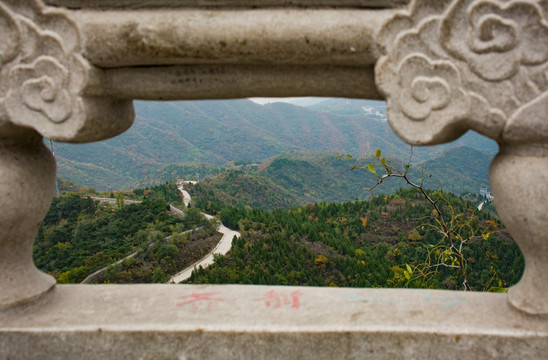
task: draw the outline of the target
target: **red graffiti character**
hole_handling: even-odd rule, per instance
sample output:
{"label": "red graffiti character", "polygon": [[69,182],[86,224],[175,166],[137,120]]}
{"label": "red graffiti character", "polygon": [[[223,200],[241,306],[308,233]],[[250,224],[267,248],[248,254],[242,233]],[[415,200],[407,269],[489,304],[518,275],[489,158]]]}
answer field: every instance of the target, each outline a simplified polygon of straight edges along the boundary
{"label": "red graffiti character", "polygon": [[180,297],[180,299],[185,299],[187,300],[177,304],[179,306],[191,305],[193,310],[197,310],[200,308],[200,304],[207,304],[207,310],[209,310],[211,305],[211,301],[224,301],[224,298],[215,298],[213,297],[219,293],[217,292],[204,292],[202,293],[195,293],[185,296]]}
{"label": "red graffiti character", "polygon": [[263,297],[257,298],[256,297],[255,301],[264,301],[267,308],[268,307],[279,308],[283,305],[286,306],[290,306],[291,308],[298,309],[300,306],[300,299],[299,299],[302,294],[299,290],[294,291],[289,293],[280,291],[271,290],[266,293]]}

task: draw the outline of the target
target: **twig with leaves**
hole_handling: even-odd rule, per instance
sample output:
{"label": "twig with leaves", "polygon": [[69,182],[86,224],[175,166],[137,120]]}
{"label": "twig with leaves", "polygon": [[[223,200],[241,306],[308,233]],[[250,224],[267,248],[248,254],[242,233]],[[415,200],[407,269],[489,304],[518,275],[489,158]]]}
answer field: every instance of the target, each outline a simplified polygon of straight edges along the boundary
{"label": "twig with leaves", "polygon": [[[380,185],[388,178],[401,178],[410,186],[418,191],[433,208],[435,216],[435,225],[427,225],[433,226],[443,239],[436,245],[431,245],[426,262],[420,266],[406,264],[404,275],[408,285],[414,277],[426,279],[436,273],[440,267],[452,268],[458,270],[463,280],[464,291],[471,291],[468,279],[466,258],[463,253],[463,248],[472,238],[480,236],[486,240],[490,234],[484,230],[480,235],[478,227],[472,226],[472,214],[469,218],[464,213],[456,214],[453,208],[443,195],[443,191],[427,192],[424,186],[424,175],[421,170],[421,178],[420,183],[410,180],[409,171],[412,165],[413,149],[411,148],[409,161],[400,168],[394,166],[392,158],[387,161],[378,148],[372,157],[381,167],[384,174],[378,175],[376,166],[370,163],[365,166],[354,165],[352,169],[360,168],[365,169],[377,177],[376,183],[366,190],[372,191]],[[449,210],[449,214],[445,217],[439,203],[444,201]],[[346,156],[351,158],[350,154]]]}

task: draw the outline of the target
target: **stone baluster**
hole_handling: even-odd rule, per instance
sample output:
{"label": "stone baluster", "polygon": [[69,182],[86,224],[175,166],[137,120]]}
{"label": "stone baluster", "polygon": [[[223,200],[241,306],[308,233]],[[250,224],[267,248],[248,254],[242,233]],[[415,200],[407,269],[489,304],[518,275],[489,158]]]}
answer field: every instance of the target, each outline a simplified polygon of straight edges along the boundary
{"label": "stone baluster", "polygon": [[548,314],[548,269],[547,265],[548,249],[548,154],[546,150],[533,145],[529,146],[525,145],[519,149],[513,146],[503,147],[492,163],[490,170],[490,180],[497,208],[500,216],[518,244],[524,256],[526,267],[522,278],[519,283],[509,289],[508,297],[511,304],[520,309],[533,314]]}
{"label": "stone baluster", "polygon": [[133,109],[130,101],[83,97],[83,90],[98,72],[79,54],[80,44],[78,28],[60,11],[43,7],[38,1],[0,1],[0,32],[4,40],[0,44],[0,264],[0,309],[37,298],[54,286],[55,280],[37,269],[32,262],[32,247],[40,224],[49,208],[54,192],[56,170],[55,161],[50,151],[44,146],[42,135],[57,140],[77,142],[98,140],[113,136],[127,129],[133,121]]}
{"label": "stone baluster", "polygon": [[548,186],[548,20],[546,2],[530,0],[501,1],[497,0],[414,0],[407,10],[402,11],[385,24],[377,39],[384,47],[384,55],[379,61],[376,68],[377,85],[388,101],[387,116],[395,131],[407,142],[418,145],[437,144],[455,139],[470,128],[499,142],[500,151],[490,168],[490,180],[497,210],[525,256],[526,269],[522,280],[509,290],[508,301],[518,309],[533,314],[548,314]]}
{"label": "stone baluster", "polygon": [[32,248],[39,227],[50,205],[55,190],[55,175],[56,171],[55,160],[42,141],[42,137],[33,130],[21,130],[9,137],[0,137],[0,205],[0,267],[0,308],[19,303],[37,297],[50,289],[55,283],[55,279],[39,271],[32,262]]}

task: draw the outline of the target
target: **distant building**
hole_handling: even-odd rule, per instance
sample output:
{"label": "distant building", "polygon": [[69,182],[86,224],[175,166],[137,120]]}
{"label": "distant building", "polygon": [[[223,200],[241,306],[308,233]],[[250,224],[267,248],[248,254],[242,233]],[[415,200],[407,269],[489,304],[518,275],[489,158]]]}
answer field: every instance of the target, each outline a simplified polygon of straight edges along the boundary
{"label": "distant building", "polygon": [[494,198],[490,192],[489,192],[487,188],[480,188],[480,195],[491,201],[494,199]]}

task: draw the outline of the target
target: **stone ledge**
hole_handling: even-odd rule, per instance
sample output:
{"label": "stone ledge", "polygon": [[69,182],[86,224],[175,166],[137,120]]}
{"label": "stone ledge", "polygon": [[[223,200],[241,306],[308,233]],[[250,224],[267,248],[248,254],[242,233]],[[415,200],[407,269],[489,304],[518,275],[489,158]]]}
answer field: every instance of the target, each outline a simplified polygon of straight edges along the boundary
{"label": "stone ledge", "polygon": [[381,54],[374,38],[384,22],[394,15],[394,9],[363,11],[346,9],[334,10],[328,9],[214,10],[181,9],[173,10],[159,9],[146,11],[98,11],[94,10],[68,11],[68,17],[78,24],[84,44],[83,56],[92,64],[101,68],[110,68],[140,66],[149,67],[153,66],[233,64],[238,65],[289,65],[308,66],[317,65],[366,67],[374,65]]}
{"label": "stone ledge", "polygon": [[106,9],[121,8],[125,9],[164,8],[203,7],[214,8],[230,7],[245,8],[291,7],[318,7],[341,8],[389,8],[408,4],[410,0],[118,0],[114,2],[111,0],[45,0],[44,2],[49,5],[60,6],[70,8],[91,8]]}
{"label": "stone ledge", "polygon": [[428,358],[458,359],[472,354],[475,358],[542,359],[548,358],[548,318],[525,315],[509,306],[505,294],[473,293],[431,290],[320,288],[222,285],[217,286],[167,285],[58,285],[49,295],[36,303],[0,312],[0,358],[99,358],[103,359],[144,358],[320,358]]}

